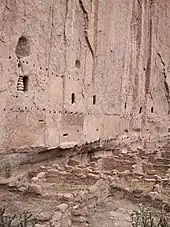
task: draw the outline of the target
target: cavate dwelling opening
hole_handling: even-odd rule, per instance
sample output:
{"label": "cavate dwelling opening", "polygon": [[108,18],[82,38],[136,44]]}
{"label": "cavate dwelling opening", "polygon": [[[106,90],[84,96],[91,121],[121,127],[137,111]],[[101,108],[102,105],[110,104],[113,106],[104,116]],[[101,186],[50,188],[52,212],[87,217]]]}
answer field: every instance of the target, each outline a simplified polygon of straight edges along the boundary
{"label": "cavate dwelling opening", "polygon": [[28,91],[29,80],[28,76],[19,76],[19,78],[17,84],[17,90],[19,91],[23,91],[24,92]]}
{"label": "cavate dwelling opening", "polygon": [[153,107],[151,107],[151,113],[153,113]]}
{"label": "cavate dwelling opening", "polygon": [[71,103],[74,104],[75,102],[75,93],[72,93],[71,98]]}
{"label": "cavate dwelling opening", "polygon": [[23,89],[24,93],[26,91],[28,91],[28,86],[29,80],[28,76],[24,76],[23,79],[23,83],[24,91]]}
{"label": "cavate dwelling opening", "polygon": [[93,98],[93,105],[97,104],[96,103],[96,95],[94,95]]}
{"label": "cavate dwelling opening", "polygon": [[68,135],[68,133],[64,133],[63,136],[63,137],[67,137]]}
{"label": "cavate dwelling opening", "polygon": [[124,107],[125,111],[127,107],[127,103],[125,102]]}
{"label": "cavate dwelling opening", "polygon": [[17,57],[25,57],[29,56],[30,52],[30,46],[29,41],[25,36],[21,36],[18,40],[17,47],[16,45],[15,53]]}
{"label": "cavate dwelling opening", "polygon": [[76,68],[80,68],[81,66],[80,60],[76,60],[75,63]]}
{"label": "cavate dwelling opening", "polygon": [[142,112],[142,107],[140,107],[139,112],[140,115]]}

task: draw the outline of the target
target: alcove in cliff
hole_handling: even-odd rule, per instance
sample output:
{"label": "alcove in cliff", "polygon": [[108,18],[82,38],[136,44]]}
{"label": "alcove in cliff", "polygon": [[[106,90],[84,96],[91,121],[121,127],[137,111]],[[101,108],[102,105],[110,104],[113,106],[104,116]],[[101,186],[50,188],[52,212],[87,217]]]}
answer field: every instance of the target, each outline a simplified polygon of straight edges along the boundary
{"label": "alcove in cliff", "polygon": [[16,45],[15,53],[17,57],[25,57],[29,56],[30,52],[30,44],[28,38],[24,37],[26,36],[21,36],[18,40],[17,47]]}

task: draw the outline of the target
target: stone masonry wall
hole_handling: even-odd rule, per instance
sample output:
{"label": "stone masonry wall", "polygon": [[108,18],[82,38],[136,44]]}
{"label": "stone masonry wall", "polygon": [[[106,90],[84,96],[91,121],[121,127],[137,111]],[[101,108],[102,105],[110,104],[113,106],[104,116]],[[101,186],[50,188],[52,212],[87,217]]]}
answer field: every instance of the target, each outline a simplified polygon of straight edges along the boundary
{"label": "stone masonry wall", "polygon": [[60,146],[71,146],[100,139],[110,139],[120,134],[128,134],[142,137],[166,135],[170,132],[170,124],[169,120],[170,106],[169,88],[170,84],[170,47],[169,43],[170,33],[169,25],[170,9],[170,2],[166,0],[55,0],[1,0],[0,9],[0,75],[1,79],[0,86],[0,143],[1,153],[19,148],[45,147],[52,148]]}

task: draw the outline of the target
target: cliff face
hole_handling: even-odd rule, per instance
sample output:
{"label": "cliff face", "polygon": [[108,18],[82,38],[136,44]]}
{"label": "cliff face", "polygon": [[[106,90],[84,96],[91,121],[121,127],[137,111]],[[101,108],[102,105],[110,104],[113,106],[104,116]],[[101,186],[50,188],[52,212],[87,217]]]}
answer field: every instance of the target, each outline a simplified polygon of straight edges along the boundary
{"label": "cliff face", "polygon": [[170,110],[170,96],[169,92],[170,80],[170,2],[166,0],[61,0],[9,0],[1,0],[0,9],[0,74],[1,78],[0,89],[0,118],[1,122],[0,133],[0,142],[1,152],[19,148],[42,147],[53,148],[64,144],[69,145],[108,138],[113,138],[117,135],[127,134],[144,138],[150,138],[168,134],[170,130],[169,116]]}

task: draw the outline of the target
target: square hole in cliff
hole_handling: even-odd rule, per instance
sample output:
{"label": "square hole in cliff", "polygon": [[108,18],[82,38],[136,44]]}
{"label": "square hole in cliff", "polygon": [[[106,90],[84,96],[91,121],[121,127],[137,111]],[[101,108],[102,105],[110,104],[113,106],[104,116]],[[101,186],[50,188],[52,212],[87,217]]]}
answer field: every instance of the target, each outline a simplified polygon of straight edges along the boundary
{"label": "square hole in cliff", "polygon": [[63,136],[63,137],[67,137],[68,135],[68,133],[64,133]]}
{"label": "square hole in cliff", "polygon": [[74,104],[75,102],[75,93],[72,93],[71,96],[71,103]]}
{"label": "square hole in cliff", "polygon": [[24,90],[23,88],[24,93],[26,91],[28,91],[28,86],[29,80],[28,76],[24,76],[23,78],[23,82]]}
{"label": "square hole in cliff", "polygon": [[139,112],[140,115],[142,112],[142,107],[140,107]]}
{"label": "square hole in cliff", "polygon": [[81,66],[80,60],[76,60],[75,63],[76,68],[80,68]]}
{"label": "square hole in cliff", "polygon": [[96,95],[94,95],[93,98],[93,105],[97,104],[96,103]]}

